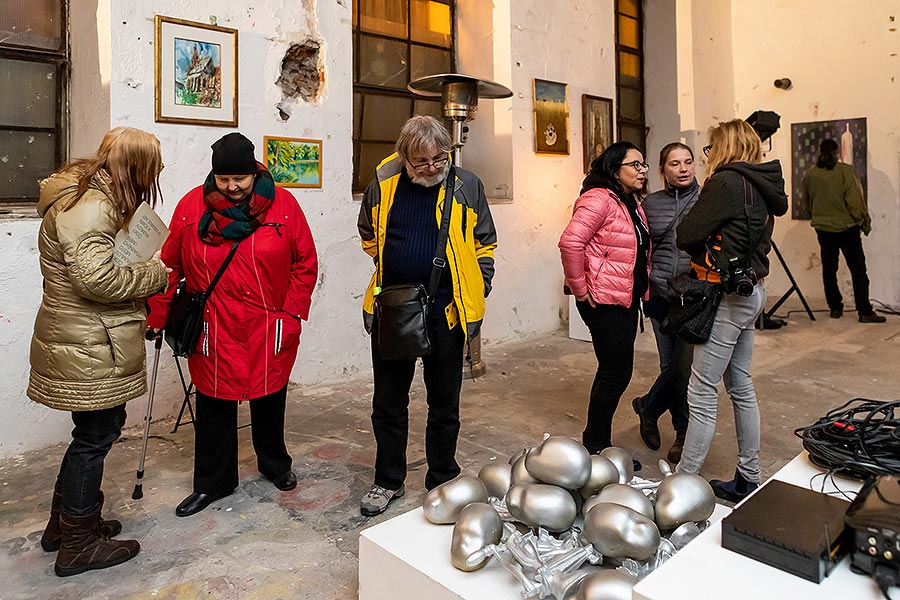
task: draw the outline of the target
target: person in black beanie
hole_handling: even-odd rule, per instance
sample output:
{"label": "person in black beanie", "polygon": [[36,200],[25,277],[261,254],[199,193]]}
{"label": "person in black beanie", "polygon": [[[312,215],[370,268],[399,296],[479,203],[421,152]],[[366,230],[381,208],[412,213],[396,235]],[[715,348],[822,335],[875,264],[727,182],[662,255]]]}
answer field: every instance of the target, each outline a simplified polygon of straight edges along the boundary
{"label": "person in black beanie", "polygon": [[183,517],[197,513],[215,501],[231,494],[238,485],[237,405],[242,401],[249,401],[252,437],[259,472],[282,492],[296,488],[297,480],[285,443],[284,428],[287,385],[298,350],[302,320],[307,320],[317,275],[317,258],[314,242],[303,211],[289,191],[276,187],[270,172],[255,159],[253,142],[238,133],[230,133],[212,144],[212,169],[204,184],[187,193],[175,209],[162,253],[171,268],[168,291],[150,299],[149,337],[156,337],[165,326],[175,286],[184,277],[188,293],[207,291],[218,270],[225,267],[206,304],[202,334],[188,364],[196,392],[194,491],[177,506],[175,515]]}

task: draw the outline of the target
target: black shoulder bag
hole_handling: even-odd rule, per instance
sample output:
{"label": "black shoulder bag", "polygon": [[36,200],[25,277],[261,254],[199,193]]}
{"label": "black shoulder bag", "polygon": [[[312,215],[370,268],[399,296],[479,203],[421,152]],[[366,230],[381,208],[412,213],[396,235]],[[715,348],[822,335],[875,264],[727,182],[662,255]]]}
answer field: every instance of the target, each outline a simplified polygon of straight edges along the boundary
{"label": "black shoulder bag", "polygon": [[[441,273],[446,264],[446,250],[453,199],[453,194],[449,190],[451,182],[455,182],[455,170],[451,167],[444,183],[444,205],[442,211],[441,222],[432,270],[427,290],[420,284],[401,284],[389,286],[381,290],[375,297],[375,333],[379,355],[385,360],[409,360],[430,354],[432,347],[427,328],[427,317],[439,284]],[[379,260],[377,284],[380,288],[381,278],[381,266]]]}
{"label": "black shoulder bag", "polygon": [[188,293],[186,289],[186,282],[184,278],[178,283],[170,305],[165,327],[164,337],[166,342],[171,348],[175,356],[190,358],[195,350],[202,330],[205,305],[213,290],[235,254],[240,241],[236,241],[232,246],[227,256],[205,291],[198,294]]}

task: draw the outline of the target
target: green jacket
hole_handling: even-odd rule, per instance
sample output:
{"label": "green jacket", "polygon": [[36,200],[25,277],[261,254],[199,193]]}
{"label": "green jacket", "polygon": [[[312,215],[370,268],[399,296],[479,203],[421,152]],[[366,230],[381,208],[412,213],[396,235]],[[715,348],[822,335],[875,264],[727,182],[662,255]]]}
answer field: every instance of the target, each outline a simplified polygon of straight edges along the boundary
{"label": "green jacket", "polygon": [[811,215],[811,224],[816,230],[835,233],[844,231],[858,225],[866,235],[871,231],[871,221],[860,181],[854,169],[849,165],[838,162],[833,170],[828,170],[814,166],[809,170],[802,183],[803,195],[807,208]]}
{"label": "green jacket", "polygon": [[31,370],[27,394],[32,399],[53,408],[71,411],[97,410],[117,406],[146,392],[145,344],[144,339],[146,313],[143,299],[165,287],[167,276],[164,268],[158,261],[138,262],[122,268],[111,262],[118,226],[110,188],[100,177],[96,177],[82,199],[68,211],[63,210],[75,193],[76,179],[72,173],[54,174],[42,183],[38,212],[43,218],[39,234],[40,265],[44,281],[42,302],[37,314],[31,346]]}
{"label": "green jacket", "polygon": [[[453,288],[453,302],[442,309],[446,318],[447,326],[451,329],[461,322],[465,323],[464,333],[469,340],[478,334],[485,314],[485,298],[490,292],[494,269],[494,250],[497,245],[497,236],[482,183],[475,175],[461,168],[456,168],[456,179],[452,196],[450,224],[447,246],[447,267],[450,271]],[[396,153],[383,160],[377,168],[376,177],[368,186],[363,197],[358,224],[363,250],[376,261],[380,260],[392,206],[403,163]],[[371,328],[376,290],[377,269],[381,267],[376,262],[376,272],[372,275],[363,301],[364,321],[367,331]],[[444,203],[444,188],[439,191],[435,217],[439,227]]]}

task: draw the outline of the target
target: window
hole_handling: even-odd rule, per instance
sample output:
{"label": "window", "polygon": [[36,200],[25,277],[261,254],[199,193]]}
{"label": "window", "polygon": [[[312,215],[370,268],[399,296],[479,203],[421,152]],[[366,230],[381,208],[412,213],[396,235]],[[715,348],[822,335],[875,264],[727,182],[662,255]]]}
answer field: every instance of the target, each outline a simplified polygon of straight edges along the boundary
{"label": "window", "polygon": [[0,15],[0,205],[6,206],[34,202],[39,194],[39,182],[64,163],[66,156],[66,140],[64,110],[68,63],[66,4],[65,0],[5,0]]}
{"label": "window", "polygon": [[645,151],[646,134],[644,109],[643,60],[642,44],[643,32],[643,18],[640,0],[616,0],[616,12],[617,114],[618,140],[631,142]]}
{"label": "window", "polygon": [[455,71],[454,41],[455,37],[454,4],[452,0],[353,0],[354,95],[353,99],[354,191],[362,191],[372,178],[377,164],[392,152],[400,129],[406,120],[415,114],[429,115],[441,118],[441,102],[412,94],[406,89],[409,82],[424,76]]}

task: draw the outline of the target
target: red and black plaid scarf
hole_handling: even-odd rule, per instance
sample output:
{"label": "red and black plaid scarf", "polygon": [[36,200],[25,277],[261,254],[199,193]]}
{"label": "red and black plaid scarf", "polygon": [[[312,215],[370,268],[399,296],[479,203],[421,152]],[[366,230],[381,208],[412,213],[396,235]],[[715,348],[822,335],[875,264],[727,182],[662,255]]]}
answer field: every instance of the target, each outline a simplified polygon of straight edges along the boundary
{"label": "red and black plaid scarf", "polygon": [[265,166],[257,161],[257,170],[252,193],[243,201],[235,203],[221,193],[216,185],[214,174],[211,172],[204,183],[203,190],[206,209],[199,221],[199,233],[201,240],[209,244],[218,245],[228,241],[244,239],[251,234],[262,224],[275,196],[275,186],[273,178]]}

